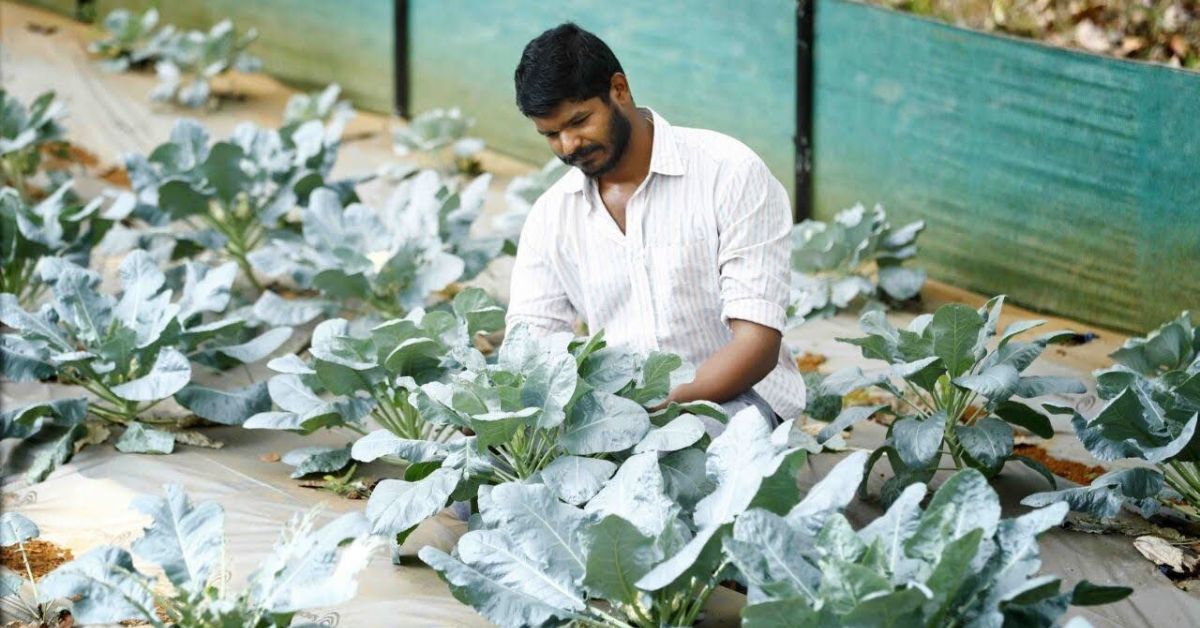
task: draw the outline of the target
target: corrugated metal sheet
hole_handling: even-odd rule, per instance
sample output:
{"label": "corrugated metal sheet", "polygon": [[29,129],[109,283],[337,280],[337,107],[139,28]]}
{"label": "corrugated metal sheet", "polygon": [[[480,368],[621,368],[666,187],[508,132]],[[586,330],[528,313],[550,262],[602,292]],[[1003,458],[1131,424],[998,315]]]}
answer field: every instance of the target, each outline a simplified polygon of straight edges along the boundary
{"label": "corrugated metal sheet", "polygon": [[1200,74],[1153,65],[1115,60],[966,30],[844,0],[822,0],[816,14],[815,190],[817,215],[826,218],[857,201],[884,203],[899,220],[923,218],[930,224],[921,241],[922,261],[934,277],[984,293],[1006,293],[1022,304],[1113,327],[1140,330],[1151,328],[1185,308],[1200,309]]}

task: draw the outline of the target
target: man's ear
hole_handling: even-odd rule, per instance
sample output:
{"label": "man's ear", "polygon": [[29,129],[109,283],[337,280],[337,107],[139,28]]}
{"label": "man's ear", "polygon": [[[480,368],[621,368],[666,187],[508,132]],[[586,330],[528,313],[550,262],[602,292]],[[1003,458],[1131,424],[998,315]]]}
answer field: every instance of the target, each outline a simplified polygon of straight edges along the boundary
{"label": "man's ear", "polygon": [[632,99],[627,78],[622,72],[616,72],[612,77],[610,81],[610,100],[622,105],[626,105],[633,101]]}

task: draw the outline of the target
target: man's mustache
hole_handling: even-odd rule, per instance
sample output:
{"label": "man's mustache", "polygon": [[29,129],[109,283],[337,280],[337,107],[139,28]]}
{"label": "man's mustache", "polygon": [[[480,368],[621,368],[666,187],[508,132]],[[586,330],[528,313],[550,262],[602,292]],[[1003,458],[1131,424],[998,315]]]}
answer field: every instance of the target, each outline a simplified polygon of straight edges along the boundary
{"label": "man's mustache", "polygon": [[569,155],[561,157],[560,158],[563,162],[574,167],[580,161],[587,158],[596,153],[602,150],[603,147],[599,145],[591,145],[579,149]]}

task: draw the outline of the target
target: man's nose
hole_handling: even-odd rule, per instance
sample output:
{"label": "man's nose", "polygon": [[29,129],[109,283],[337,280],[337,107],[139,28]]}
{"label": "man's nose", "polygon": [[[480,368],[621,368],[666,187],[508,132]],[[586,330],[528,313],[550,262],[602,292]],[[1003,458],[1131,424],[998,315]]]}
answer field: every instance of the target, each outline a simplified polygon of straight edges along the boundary
{"label": "man's nose", "polygon": [[563,155],[572,155],[582,144],[580,138],[572,133],[560,132],[560,140],[562,144]]}

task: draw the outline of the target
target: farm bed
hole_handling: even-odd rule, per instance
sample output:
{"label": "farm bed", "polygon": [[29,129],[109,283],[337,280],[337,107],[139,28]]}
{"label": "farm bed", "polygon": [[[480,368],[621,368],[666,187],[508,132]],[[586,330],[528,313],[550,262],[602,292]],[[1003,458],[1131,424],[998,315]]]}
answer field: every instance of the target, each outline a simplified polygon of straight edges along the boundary
{"label": "farm bed", "polygon": [[[40,484],[27,486],[19,475],[5,475],[2,506],[25,514],[41,527],[43,538],[80,554],[102,543],[129,544],[147,521],[127,507],[133,495],[158,492],[163,483],[180,482],[195,500],[216,500],[228,513],[228,572],[235,583],[255,568],[269,550],[281,523],[319,503],[326,507],[323,517],[364,508],[364,503],[301,487],[272,456],[302,445],[338,445],[338,436],[323,432],[305,437],[279,432],[216,428],[204,433],[226,445],[219,449],[185,447],[171,456],[119,455],[109,446],[89,448]],[[0,3],[1,40],[0,78],[7,89],[25,97],[54,88],[70,107],[70,141],[95,154],[100,162],[88,169],[93,182],[126,151],[147,151],[165,138],[180,111],[151,105],[144,98],[154,78],[146,74],[109,75],[96,68],[86,55],[87,28],[51,14],[11,3]],[[1081,579],[1134,587],[1134,595],[1117,604],[1075,610],[1099,626],[1191,625],[1200,613],[1200,592],[1180,590],[1137,552],[1127,536],[1086,534],[1056,529],[1042,537],[1043,568],[1062,575],[1068,586]],[[436,574],[416,561],[395,567],[380,553],[361,580],[360,594],[350,603],[306,617],[330,625],[485,625],[473,610],[456,602]],[[274,125],[290,91],[269,78],[238,76],[233,86],[251,97],[203,116],[215,133],[227,133],[242,119]],[[823,372],[854,364],[871,369],[855,348],[834,339],[858,334],[855,315],[810,322],[786,338],[796,350],[824,356]],[[1109,362],[1106,357],[1125,337],[1053,317],[1046,330],[1067,328],[1099,335],[1088,343],[1051,352],[1032,370],[1037,374],[1084,376]],[[363,136],[341,150],[337,174],[369,173],[393,158],[386,117],[360,113],[346,133]],[[405,543],[405,554],[425,544],[448,549],[466,525],[447,511],[422,525]],[[1008,515],[1024,510],[1017,504],[1022,496],[1044,488],[1044,480],[1023,468],[1008,466],[995,482]],[[496,174],[485,212],[502,211],[504,183],[529,167],[500,155],[487,154],[484,169]],[[79,391],[52,384],[5,384],[0,399],[4,406],[42,399],[75,396]],[[723,588],[711,601],[704,625],[735,625],[742,596]],[[925,310],[951,301],[980,306],[984,297],[931,282],[922,296]],[[1056,458],[1089,460],[1064,421],[1055,421],[1056,432],[1066,436],[1042,443]],[[510,263],[501,260],[475,281],[505,300]],[[875,446],[883,437],[883,427],[869,422],[855,429],[847,441],[852,447]],[[809,487],[842,456],[829,453],[812,458],[801,482]],[[269,376],[264,366],[226,373],[222,385],[243,385]],[[882,512],[876,503],[855,502],[846,514],[857,526]],[[0,452],[6,467],[20,463],[22,449],[7,442]],[[396,475],[384,466],[359,467],[364,479]],[[111,282],[117,260],[100,258],[97,265]],[[877,494],[880,478],[889,472],[885,464],[872,472],[871,487]],[[361,191],[368,200],[387,191],[374,182]],[[1010,306],[1004,318],[1029,318],[1035,315]],[[1083,410],[1098,402],[1093,394],[1072,401]],[[56,27],[51,35],[32,32],[30,23]],[[904,325],[914,313],[893,313],[892,323]]]}

